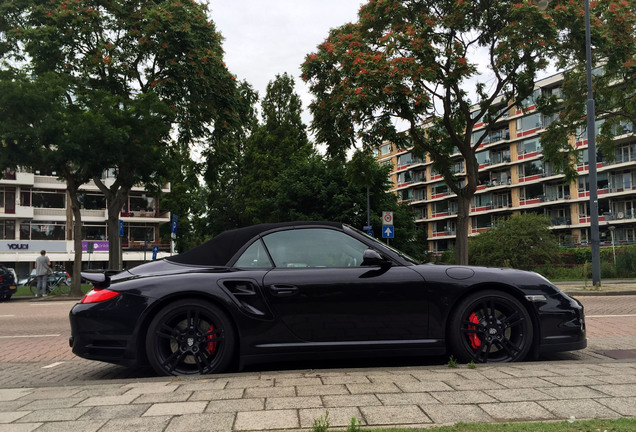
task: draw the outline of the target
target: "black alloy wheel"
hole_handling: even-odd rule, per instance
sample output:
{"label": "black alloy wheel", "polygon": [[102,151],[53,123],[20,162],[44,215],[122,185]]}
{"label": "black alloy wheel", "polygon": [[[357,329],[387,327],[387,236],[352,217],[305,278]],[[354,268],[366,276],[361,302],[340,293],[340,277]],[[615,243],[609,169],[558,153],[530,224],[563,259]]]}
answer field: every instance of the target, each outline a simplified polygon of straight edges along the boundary
{"label": "black alloy wheel", "polygon": [[216,373],[222,372],[227,369],[232,359],[236,341],[231,321],[224,312],[213,304],[196,300],[182,300],[167,306],[156,315],[149,326],[146,338],[146,351],[149,362],[155,371],[161,375],[190,375]]}
{"label": "black alloy wheel", "polygon": [[473,294],[462,301],[454,312],[450,324],[449,334],[450,348],[460,361],[467,362],[510,362],[523,360],[529,352],[533,342],[533,328],[530,316],[526,309],[519,301],[509,294],[498,291],[486,291]]}

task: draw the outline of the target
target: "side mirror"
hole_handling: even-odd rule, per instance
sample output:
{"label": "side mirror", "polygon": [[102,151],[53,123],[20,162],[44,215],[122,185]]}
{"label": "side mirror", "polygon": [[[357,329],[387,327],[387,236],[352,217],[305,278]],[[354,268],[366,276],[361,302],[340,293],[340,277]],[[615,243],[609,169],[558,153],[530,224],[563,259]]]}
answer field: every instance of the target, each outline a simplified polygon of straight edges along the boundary
{"label": "side mirror", "polygon": [[378,266],[382,268],[387,268],[391,266],[392,262],[384,257],[377,251],[373,249],[366,249],[363,254],[363,259],[362,266]]}

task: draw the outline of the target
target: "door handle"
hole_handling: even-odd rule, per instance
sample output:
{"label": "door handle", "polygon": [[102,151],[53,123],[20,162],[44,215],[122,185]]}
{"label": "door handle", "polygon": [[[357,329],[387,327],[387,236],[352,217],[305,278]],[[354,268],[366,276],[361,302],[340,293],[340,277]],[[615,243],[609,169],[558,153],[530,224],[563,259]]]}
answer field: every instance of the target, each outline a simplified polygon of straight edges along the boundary
{"label": "door handle", "polygon": [[269,289],[274,296],[282,297],[289,296],[296,294],[298,291],[298,287],[291,285],[279,285],[273,284],[275,285],[270,285]]}

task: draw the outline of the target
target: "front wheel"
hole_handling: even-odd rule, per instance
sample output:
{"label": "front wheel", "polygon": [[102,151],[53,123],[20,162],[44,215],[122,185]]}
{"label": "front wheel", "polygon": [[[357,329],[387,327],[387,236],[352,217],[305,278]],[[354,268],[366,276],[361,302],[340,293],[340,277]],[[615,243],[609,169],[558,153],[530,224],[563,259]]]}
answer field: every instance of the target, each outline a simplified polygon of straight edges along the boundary
{"label": "front wheel", "polygon": [[161,375],[188,375],[217,373],[225,371],[231,362],[236,342],[234,332],[231,321],[223,311],[210,303],[194,300],[182,300],[167,306],[156,315],[150,324],[146,338],[146,351],[149,362],[155,371]]}
{"label": "front wheel", "polygon": [[532,346],[533,336],[533,328],[531,318],[525,307],[516,299],[510,295],[499,291],[484,291],[472,295],[463,300],[455,310],[450,321],[449,336],[450,348],[460,361],[469,362],[505,362],[520,361],[524,359]]}

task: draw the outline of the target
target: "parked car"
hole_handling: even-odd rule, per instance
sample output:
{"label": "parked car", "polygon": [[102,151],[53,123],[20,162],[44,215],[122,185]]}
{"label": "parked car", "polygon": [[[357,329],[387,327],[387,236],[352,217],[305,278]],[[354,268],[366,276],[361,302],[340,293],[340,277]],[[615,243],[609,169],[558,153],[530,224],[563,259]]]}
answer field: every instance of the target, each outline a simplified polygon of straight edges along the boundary
{"label": "parked car", "polygon": [[16,283],[15,272],[13,269],[0,265],[0,301],[8,301],[11,297],[11,296],[17,292],[17,287]]}
{"label": "parked car", "polygon": [[583,307],[539,274],[519,270],[448,265],[418,264],[415,260],[349,226],[330,222],[298,222],[258,225],[226,232],[184,253],[117,273],[81,273],[94,287],[70,312],[72,351],[80,357],[126,365],[148,362],[158,374],[186,375],[220,372],[255,362],[351,356],[436,355],[452,353],[462,362],[511,362],[544,353],[582,349],[587,345]]}

